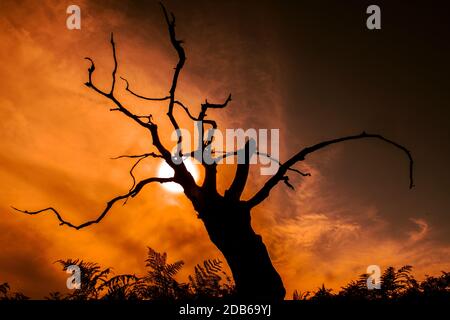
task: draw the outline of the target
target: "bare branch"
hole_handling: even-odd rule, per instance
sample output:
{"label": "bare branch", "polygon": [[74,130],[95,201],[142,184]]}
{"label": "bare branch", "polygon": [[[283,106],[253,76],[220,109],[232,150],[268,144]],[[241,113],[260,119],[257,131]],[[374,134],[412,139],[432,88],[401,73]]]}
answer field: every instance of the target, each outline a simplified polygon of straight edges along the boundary
{"label": "bare branch", "polygon": [[64,225],[78,230],[83,228],[100,222],[107,214],[116,202],[131,197],[135,197],[141,190],[144,186],[152,182],[157,182],[161,183],[174,182],[174,178],[163,178],[153,177],[141,181],[130,191],[126,194],[118,196],[108,201],[105,208],[102,212],[97,219],[88,221],[79,225],[75,225],[68,221],[63,219],[61,215],[57,210],[52,207],[45,208],[40,210],[34,211],[23,210],[12,207],[15,210],[27,214],[31,215],[35,215],[46,211],[50,211],[54,213],[59,221],[61,226]]}
{"label": "bare branch", "polygon": [[[91,65],[88,70],[88,82],[84,83],[87,87],[92,89],[96,92],[111,100],[117,107],[109,110],[114,111],[120,111],[128,117],[132,119],[140,125],[145,128],[149,129],[150,124],[142,122],[137,115],[134,114],[123,106],[114,96],[112,90],[109,94],[101,90],[93,83],[92,78],[93,73],[95,69],[94,61],[90,58],[86,56],[86,60],[90,61]],[[116,58],[114,41],[111,40],[114,59],[115,61],[115,70],[117,67],[117,62]],[[115,79],[115,71],[113,71],[113,79]],[[112,89],[114,89],[114,84],[115,80],[113,81]],[[113,40],[113,36],[112,37]]]}
{"label": "bare branch", "polygon": [[289,182],[289,177],[287,176],[283,176],[281,180],[291,189],[293,190],[295,189],[293,185]]}
{"label": "bare branch", "polygon": [[207,99],[206,99],[204,104],[202,104],[202,108],[208,109],[209,108],[225,108],[228,104],[228,103],[232,101],[231,92],[227,98],[224,103],[220,104],[213,104],[209,103]]}
{"label": "bare branch", "polygon": [[413,180],[413,159],[410,151],[403,146],[378,134],[369,134],[364,132],[358,135],[348,136],[336,139],[324,141],[309,147],[303,149],[281,165],[275,175],[273,175],[253,197],[247,201],[247,206],[254,207],[260,203],[269,196],[269,194],[273,187],[281,181],[285,181],[285,173],[296,163],[305,160],[306,156],[314,152],[333,144],[351,140],[371,138],[378,139],[394,146],[404,152],[407,156],[409,160],[409,178],[410,182],[409,186],[411,189],[414,185]]}
{"label": "bare branch", "polygon": [[[190,113],[187,107],[182,104],[180,104],[185,110],[188,114],[188,115],[192,120],[197,121],[201,123],[201,132],[202,136],[201,140],[201,144],[199,144],[198,148],[201,148],[201,153],[203,153],[207,148],[211,148],[211,146],[214,140],[215,129],[217,129],[217,123],[213,120],[209,119],[205,119],[207,110],[209,105],[206,99],[206,104],[201,104],[202,107],[198,117],[194,118]],[[210,175],[216,172],[216,163],[210,164],[203,162],[201,163],[206,170],[206,176]],[[205,124],[210,124],[213,130],[209,131],[207,136],[205,140],[203,135],[205,131]],[[223,108],[231,99],[231,93],[225,102],[224,101]],[[195,158],[196,151],[191,153]]]}
{"label": "bare branch", "polygon": [[137,116],[139,120],[140,119],[147,119],[147,122],[146,123],[150,124],[154,123],[152,121],[153,118],[151,114],[149,115],[141,116]]}
{"label": "bare branch", "polygon": [[186,59],[185,51],[182,46],[182,42],[176,38],[175,27],[175,17],[172,12],[170,19],[167,12],[167,11],[163,4],[160,2],[168,27],[169,31],[170,40],[172,45],[176,51],[179,59],[175,68],[171,87],[169,91],[169,103],[168,110],[167,114],[174,128],[177,132],[178,138],[177,145],[180,149],[176,155],[182,156],[181,146],[182,137],[179,131],[179,126],[173,114],[173,109],[175,102],[175,93],[178,81],[179,75],[185,63]]}
{"label": "bare branch", "polygon": [[192,115],[188,107],[183,103],[177,100],[174,103],[184,109],[186,113],[191,120],[201,122],[205,124],[210,124],[213,129],[217,129],[217,124],[214,120],[210,119],[204,119],[206,115],[206,114],[202,116],[201,112],[198,118],[197,116],[197,118]]}
{"label": "bare branch", "polygon": [[178,105],[183,108],[190,119],[194,121],[200,121],[199,119],[194,117],[190,112],[187,106],[186,106],[181,102],[177,100],[174,102],[177,106]]}
{"label": "bare branch", "polygon": [[163,158],[162,155],[160,155],[152,152],[150,153],[146,153],[139,155],[123,155],[111,158],[113,160],[125,158],[135,158],[150,157],[159,158]]}
{"label": "bare branch", "polygon": [[[215,129],[217,128],[217,125],[215,121],[211,120],[205,120],[206,114],[208,108],[222,108],[226,107],[231,100],[231,92],[223,104],[213,104],[209,103],[206,99],[204,104],[201,104],[201,110],[198,117],[198,121],[202,121],[202,132],[204,132],[204,123],[208,123],[209,124]],[[203,146],[203,150],[211,144],[212,144],[214,138],[214,134],[213,132],[205,142]]]}
{"label": "bare branch", "polygon": [[[238,151],[227,152],[221,151],[214,151],[217,153],[223,153],[220,157],[216,158],[219,160],[217,161],[222,160],[230,156],[234,156],[238,154]],[[281,166],[282,164],[279,160],[274,158],[268,154],[262,152],[256,151],[255,154],[257,155],[266,157],[272,161],[275,162]],[[309,173],[305,173],[297,169],[293,168],[288,168],[288,171],[292,171],[297,173],[305,177],[307,176],[311,176],[311,174]]]}
{"label": "bare branch", "polygon": [[[88,80],[85,84],[87,87],[93,89],[94,91],[111,100],[117,107],[109,110],[115,111],[119,111],[128,117],[132,119],[141,126],[149,130],[151,134],[153,144],[168,163],[171,163],[171,155],[169,151],[163,146],[159,138],[157,127],[157,125],[153,123],[151,115],[145,116],[140,116],[133,113],[123,106],[114,96],[114,92],[107,93],[98,88],[93,82],[92,76],[95,69],[94,61],[90,58],[86,56],[86,59],[92,63],[88,70]],[[115,63],[114,69],[117,70],[117,62],[115,50],[116,49],[114,44],[113,35],[111,35],[111,39],[113,55]],[[113,71],[113,81],[115,81],[115,71]],[[142,121],[141,119],[147,119],[147,122]]]}
{"label": "bare branch", "polygon": [[114,63],[114,67],[112,73],[112,84],[111,88],[110,95],[113,95],[114,90],[115,86],[116,78],[116,74],[118,65],[117,60],[116,54],[115,45],[113,37],[113,33],[111,33],[111,42],[113,54]]}
{"label": "bare branch", "polygon": [[[272,161],[276,162],[277,164],[281,166],[282,164],[279,160],[274,158],[268,154],[257,151],[256,154],[259,155],[264,156],[271,160]],[[292,171],[297,173],[304,177],[308,176],[312,176],[311,175],[310,173],[305,173],[297,169],[293,168],[288,168],[288,171]]]}
{"label": "bare branch", "polygon": [[161,155],[151,152],[152,153],[147,153],[140,155],[124,155],[113,158],[112,159],[131,158],[138,158],[138,159],[131,168],[129,172],[129,173],[132,178],[133,183],[130,189],[130,191],[135,187],[136,181],[133,171],[138,165],[141,161],[149,157],[158,158],[163,158],[162,155]]}
{"label": "bare branch", "polygon": [[308,176],[312,176],[311,175],[310,173],[305,173],[297,169],[293,168],[288,168],[289,171],[292,171],[297,173],[304,177]]}
{"label": "bare branch", "polygon": [[[187,106],[182,102],[178,100],[174,100],[174,105],[177,105],[181,107],[185,112],[190,119],[194,121],[202,121],[205,123],[210,124],[213,128],[217,128],[217,123],[213,120],[209,120],[201,119],[198,117],[194,117]],[[128,80],[122,77],[119,77],[126,82],[126,91],[130,92],[133,95],[144,100],[153,101],[162,101],[169,100],[171,96],[167,96],[162,98],[152,98],[141,95],[133,91],[129,88],[129,84]],[[118,109],[113,109],[116,110]]]}
{"label": "bare branch", "polygon": [[168,96],[161,98],[152,98],[146,97],[136,93],[130,89],[129,88],[129,81],[122,77],[119,77],[126,82],[126,87],[125,89],[133,95],[144,100],[153,101],[164,101],[170,99],[170,96]]}

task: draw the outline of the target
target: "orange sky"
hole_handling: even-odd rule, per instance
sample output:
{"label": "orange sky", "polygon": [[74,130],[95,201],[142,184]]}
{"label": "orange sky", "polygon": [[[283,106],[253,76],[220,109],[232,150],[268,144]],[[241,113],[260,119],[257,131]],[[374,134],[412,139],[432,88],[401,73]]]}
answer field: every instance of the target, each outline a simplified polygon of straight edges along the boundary
{"label": "orange sky", "polygon": [[[62,258],[80,258],[113,267],[116,272],[143,274],[146,246],[169,253],[169,259],[183,259],[186,263],[181,280],[203,259],[222,257],[209,240],[190,203],[181,195],[173,195],[157,185],[150,186],[124,206],[117,205],[101,223],[79,231],[59,226],[54,216],[49,214],[32,217],[13,212],[10,205],[26,209],[39,209],[50,205],[59,209],[73,223],[95,218],[109,199],[128,190],[131,182],[128,172],[131,163],[127,160],[110,160],[112,156],[152,151],[146,132],[121,115],[110,111],[111,104],[82,85],[87,79],[87,55],[96,61],[95,81],[103,88],[109,86],[112,63],[109,37],[110,31],[115,33],[119,63],[118,75],[126,77],[136,91],[155,96],[164,96],[168,90],[176,57],[169,43],[165,24],[157,3],[144,5],[141,10],[137,4],[123,7],[117,2],[76,2],[82,9],[82,30],[70,31],[65,28],[66,8],[71,3],[63,1],[24,1],[19,7],[14,0],[0,3],[0,101],[2,138],[0,142],[0,282],[8,281],[15,290],[21,290],[35,298],[43,297],[49,291],[64,290],[66,275],[52,262]],[[283,279],[290,299],[293,290],[313,290],[323,283],[336,289],[365,271],[368,265],[377,264],[381,266],[412,264],[418,276],[436,273],[450,266],[450,249],[448,235],[448,218],[440,226],[438,218],[447,213],[448,203],[440,205],[440,190],[434,193],[422,162],[417,168],[417,189],[407,190],[407,162],[390,148],[377,144],[370,147],[355,142],[355,148],[340,146],[323,152],[302,167],[313,174],[309,179],[293,178],[297,191],[293,192],[282,185],[253,214],[255,231],[261,233],[276,267]],[[202,100],[222,101],[230,91],[234,102],[221,114],[213,114],[223,128],[281,128],[280,153],[285,158],[301,146],[344,133],[356,133],[367,123],[370,130],[378,130],[377,125],[366,121],[364,116],[354,117],[359,124],[331,131],[318,127],[311,129],[304,119],[321,112],[319,107],[304,113],[292,109],[292,103],[286,95],[283,41],[278,38],[278,20],[262,9],[251,14],[253,30],[240,20],[247,11],[228,20],[225,13],[232,14],[239,4],[221,4],[223,11],[201,1],[190,7],[174,0],[166,3],[177,16],[178,35],[186,40],[187,64],[183,70],[178,89],[179,97],[197,110]],[[125,94],[123,84],[119,82],[119,97],[138,112],[151,112],[160,125],[163,140],[169,145],[170,132],[163,105],[143,103]],[[139,177],[156,175],[159,161],[150,158],[138,170]],[[384,122],[378,129],[388,131],[398,140],[409,139],[408,129],[391,128]],[[264,180],[254,168],[251,181],[243,195],[249,197]],[[304,105],[318,103],[310,89],[297,104]],[[226,187],[232,168],[225,168],[219,179],[221,190]],[[307,83],[308,66],[319,63],[305,51],[304,74]],[[365,158],[352,158],[357,152],[374,157],[377,161],[365,162]],[[345,176],[341,175],[345,160],[354,171]],[[332,98],[338,106],[348,103],[336,97]],[[367,181],[376,185],[376,195],[372,186],[364,186]],[[187,119],[181,118],[184,126],[191,127]],[[426,196],[433,200],[433,207],[425,201]],[[264,23],[277,25],[272,28],[263,28]],[[408,140],[414,154],[415,141]],[[221,11],[225,17],[213,19]],[[348,74],[342,74],[344,82],[349,80]],[[386,203],[395,203],[395,207],[386,207]],[[245,28],[249,34],[236,32]],[[299,126],[292,125],[296,118]]]}

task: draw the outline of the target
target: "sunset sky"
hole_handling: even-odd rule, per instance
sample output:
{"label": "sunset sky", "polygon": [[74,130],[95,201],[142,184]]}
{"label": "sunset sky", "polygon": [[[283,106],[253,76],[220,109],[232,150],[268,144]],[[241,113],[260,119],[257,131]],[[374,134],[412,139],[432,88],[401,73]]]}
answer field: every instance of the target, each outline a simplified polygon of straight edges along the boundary
{"label": "sunset sky", "polygon": [[[218,121],[220,128],[279,128],[281,161],[304,147],[327,139],[363,132],[379,133],[408,147],[415,160],[415,188],[409,189],[407,157],[396,149],[377,141],[348,142],[316,153],[298,167],[313,174],[309,177],[290,176],[295,192],[281,184],[253,213],[253,227],[262,237],[291,299],[293,290],[314,290],[323,283],[336,290],[365,271],[368,265],[391,266],[413,265],[418,278],[450,269],[450,174],[448,167],[450,160],[449,20],[439,1],[425,7],[426,1],[398,1],[393,5],[378,1],[382,11],[382,30],[368,31],[365,25],[367,1],[308,1],[202,1],[165,1],[165,6],[176,14],[178,37],[184,40],[187,59],[176,94],[197,113],[203,100],[222,102],[231,91],[234,98],[227,109],[208,114]],[[41,298],[50,291],[65,290],[66,274],[53,262],[61,258],[79,258],[113,268],[116,273],[144,273],[146,246],[168,253],[169,260],[184,260],[186,265],[179,279],[184,281],[195,265],[206,258],[221,258],[188,200],[157,185],[149,186],[124,206],[118,204],[101,223],[78,231],[63,226],[49,213],[32,217],[13,211],[11,206],[32,210],[53,206],[76,224],[96,217],[109,199],[127,192],[132,182],[128,173],[132,160],[110,160],[117,155],[155,151],[147,132],[119,113],[110,112],[111,103],[85,86],[89,64],[83,57],[92,57],[96,64],[95,82],[102,88],[109,88],[113,64],[109,38],[114,32],[119,64],[118,75],[128,79],[134,90],[149,96],[166,96],[177,57],[169,41],[167,29],[158,1],[0,1],[0,150],[0,283],[9,282],[13,290],[21,291],[34,298]],[[140,102],[125,92],[123,81],[117,83],[118,97],[138,113],[152,113],[166,145],[172,145],[165,104]],[[66,7],[74,3],[81,7],[81,30],[66,29]],[[254,166],[243,198],[249,198],[266,180]],[[160,163],[157,159],[147,159],[136,173],[141,178],[157,175]],[[219,187],[222,192],[228,186],[235,167],[220,166]],[[190,130],[193,124],[179,112],[181,124]]]}

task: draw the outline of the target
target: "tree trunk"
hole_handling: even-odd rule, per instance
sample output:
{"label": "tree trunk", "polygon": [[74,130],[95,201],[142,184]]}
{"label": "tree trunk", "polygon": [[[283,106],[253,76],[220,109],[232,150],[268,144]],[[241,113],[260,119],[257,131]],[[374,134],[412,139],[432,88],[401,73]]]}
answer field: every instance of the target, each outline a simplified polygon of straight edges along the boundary
{"label": "tree trunk", "polygon": [[208,209],[200,211],[199,216],[203,221],[209,236],[211,240],[223,254],[232,272],[236,287],[238,298],[276,301],[283,300],[286,292],[282,282],[281,278],[273,266],[266,247],[262,241],[261,236],[255,233],[251,226],[250,210],[241,202],[230,203],[225,197],[209,202]]}

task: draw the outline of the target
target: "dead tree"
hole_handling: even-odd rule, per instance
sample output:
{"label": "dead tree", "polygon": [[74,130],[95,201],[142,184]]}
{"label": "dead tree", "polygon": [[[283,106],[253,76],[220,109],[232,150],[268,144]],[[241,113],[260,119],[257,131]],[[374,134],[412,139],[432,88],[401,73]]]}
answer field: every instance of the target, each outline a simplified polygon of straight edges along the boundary
{"label": "dead tree", "polygon": [[[91,63],[88,72],[88,80],[84,85],[108,99],[116,106],[109,111],[119,112],[138,125],[146,129],[152,140],[154,151],[138,155],[127,155],[122,157],[137,159],[130,171],[133,181],[133,186],[129,192],[111,199],[101,213],[96,219],[77,225],[65,220],[56,208],[50,207],[36,211],[13,209],[28,214],[33,215],[48,211],[53,212],[61,224],[76,229],[81,229],[101,221],[117,202],[136,197],[143,188],[151,183],[160,183],[175,182],[183,187],[185,196],[190,200],[199,217],[203,222],[210,239],[225,257],[235,280],[238,297],[277,300],[281,300],[286,296],[282,280],[273,265],[265,245],[260,235],[256,234],[251,225],[251,211],[268,197],[273,188],[280,182],[284,182],[288,187],[293,188],[289,181],[288,172],[308,176],[295,168],[294,165],[306,159],[308,155],[331,145],[346,141],[364,139],[377,139],[394,146],[406,154],[409,160],[409,170],[410,188],[413,188],[413,160],[409,151],[403,146],[378,134],[362,133],[321,142],[303,149],[283,163],[279,162],[279,168],[251,198],[245,200],[241,198],[249,173],[249,159],[253,153],[259,151],[251,148],[249,140],[244,148],[221,156],[239,156],[239,151],[243,152],[246,161],[237,165],[236,173],[232,182],[224,194],[218,193],[216,183],[217,163],[208,164],[202,161],[205,174],[202,184],[198,185],[179,157],[184,155],[180,147],[174,155],[161,142],[158,131],[158,126],[150,115],[137,115],[119,101],[115,95],[118,64],[114,39],[111,34],[111,42],[114,65],[112,72],[112,82],[110,91],[105,91],[96,86],[93,80],[95,66],[92,58],[85,58]],[[218,127],[213,119],[207,118],[207,111],[211,109],[224,109],[231,101],[231,95],[221,104],[210,103],[206,100],[201,106],[198,116],[194,116],[188,107],[175,96],[179,77],[186,60],[185,52],[181,42],[175,35],[175,16],[161,5],[164,16],[168,26],[170,41],[177,54],[178,58],[168,95],[164,97],[147,97],[132,91],[127,80],[122,78],[126,84],[126,91],[139,98],[149,101],[167,101],[167,115],[174,129],[181,129],[173,112],[175,108],[181,108],[191,120],[196,121],[203,126]],[[171,178],[149,177],[136,183],[133,171],[140,162],[150,157],[163,159],[175,172]],[[201,151],[211,147],[213,136],[202,137]],[[179,132],[178,143],[184,138]]]}

